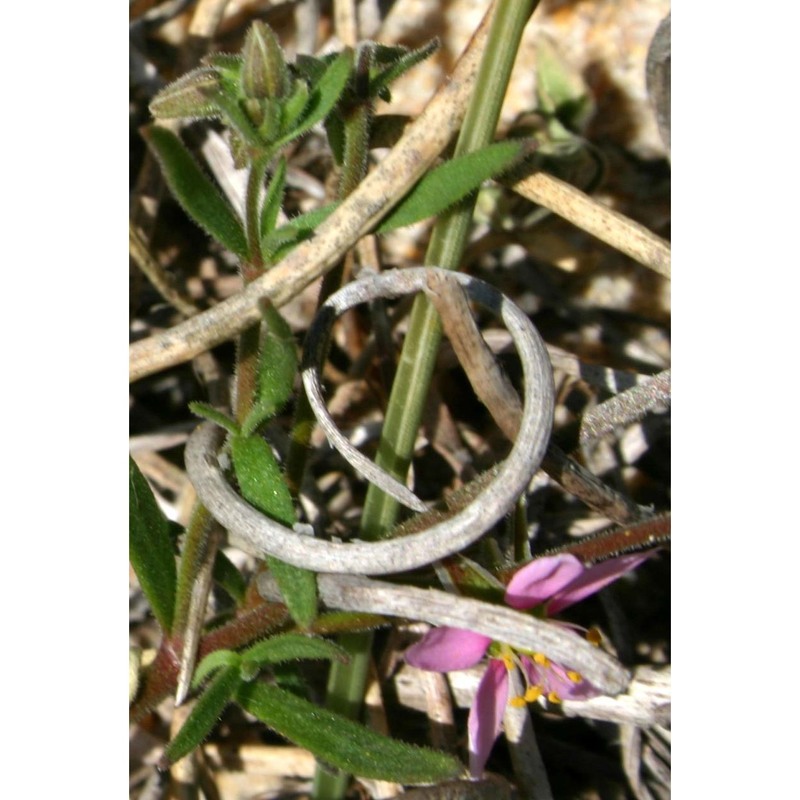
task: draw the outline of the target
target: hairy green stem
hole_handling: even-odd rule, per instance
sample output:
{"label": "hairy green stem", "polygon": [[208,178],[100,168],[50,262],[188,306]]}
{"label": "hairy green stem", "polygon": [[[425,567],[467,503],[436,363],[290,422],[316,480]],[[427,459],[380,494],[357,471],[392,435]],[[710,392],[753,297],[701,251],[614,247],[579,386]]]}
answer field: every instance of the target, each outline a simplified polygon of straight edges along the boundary
{"label": "hairy green stem", "polygon": [[[368,665],[374,637],[371,631],[340,636],[337,640],[350,653],[350,662],[346,665],[336,662],[331,663],[326,698],[327,707],[355,719],[360,713],[364,692]],[[344,126],[345,135],[343,161],[338,191],[339,199],[343,199],[356,189],[366,175],[371,121],[373,115],[372,104],[368,97],[368,83],[363,86],[366,96],[346,116]],[[287,461],[287,476],[299,487],[310,435],[313,429],[313,412],[304,391],[300,399],[293,429],[290,457]],[[312,797],[316,800],[326,800],[344,797],[350,777],[343,771],[332,773],[318,765],[316,769]],[[318,308],[341,286],[344,269],[343,261],[324,276],[318,303]],[[357,69],[368,78],[369,65],[367,49],[361,49],[365,56],[358,62]]]}

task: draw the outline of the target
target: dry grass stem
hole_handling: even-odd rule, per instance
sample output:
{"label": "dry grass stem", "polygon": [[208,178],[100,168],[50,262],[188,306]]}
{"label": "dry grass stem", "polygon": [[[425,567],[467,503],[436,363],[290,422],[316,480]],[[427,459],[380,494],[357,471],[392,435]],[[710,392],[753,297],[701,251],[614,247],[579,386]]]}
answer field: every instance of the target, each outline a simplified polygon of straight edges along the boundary
{"label": "dry grass stem", "polygon": [[510,185],[513,190],[525,198],[546,208],[642,264],[667,278],[671,277],[671,248],[668,242],[627,217],[606,207],[571,185],[544,172],[538,172]]}

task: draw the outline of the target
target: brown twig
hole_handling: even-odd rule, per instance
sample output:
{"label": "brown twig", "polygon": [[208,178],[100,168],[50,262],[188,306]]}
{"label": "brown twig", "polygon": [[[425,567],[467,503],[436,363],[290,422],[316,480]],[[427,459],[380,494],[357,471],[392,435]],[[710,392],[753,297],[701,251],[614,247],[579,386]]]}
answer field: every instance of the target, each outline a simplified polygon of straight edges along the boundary
{"label": "brown twig", "polygon": [[671,263],[670,244],[663,239],[627,217],[606,207],[571,185],[544,172],[537,172],[527,177],[509,184],[512,189],[522,196],[548,209],[642,264],[667,278],[671,277]]}

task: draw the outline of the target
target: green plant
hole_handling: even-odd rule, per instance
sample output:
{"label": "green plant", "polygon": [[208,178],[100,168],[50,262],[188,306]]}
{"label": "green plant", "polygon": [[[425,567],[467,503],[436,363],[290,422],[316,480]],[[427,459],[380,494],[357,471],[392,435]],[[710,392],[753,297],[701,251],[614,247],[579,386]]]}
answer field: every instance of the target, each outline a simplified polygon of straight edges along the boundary
{"label": "green plant", "polygon": [[[138,469],[131,460],[131,561],[162,630],[163,640],[131,709],[136,719],[176,686],[181,665],[192,669],[188,651],[195,647],[200,662],[191,684],[199,697],[186,723],[165,752],[166,762],[187,754],[203,740],[226,705],[235,701],[274,729],[315,753],[324,763],[356,774],[404,782],[430,782],[457,775],[463,768],[453,757],[390,740],[332,711],[322,712],[307,701],[261,680],[262,670],[279,661],[320,658],[349,661],[345,651],[321,635],[370,630],[382,621],[373,614],[319,615],[314,573],[267,556],[265,565],[280,587],[283,603],[264,602],[249,591],[240,572],[215,548],[208,513],[198,505],[185,532],[175,536]],[[257,21],[250,29],[240,54],[213,56],[160,92],[150,106],[155,119],[216,119],[227,128],[233,161],[248,172],[243,217],[172,129],[155,124],[143,132],[171,191],[190,218],[238,258],[243,279],[247,284],[281,261],[336,208],[336,202],[278,225],[286,184],[285,148],[323,122],[341,175],[340,198],[364,176],[374,119],[372,104],[376,98],[390,99],[390,82],[435,50],[435,42],[416,52],[370,43],[320,59],[304,56],[289,64],[269,26]],[[241,333],[235,366],[236,404],[230,411],[197,402],[191,410],[226,430],[231,478],[250,505],[289,528],[296,524],[295,502],[273,449],[264,437],[265,428],[294,396],[297,367],[296,342],[280,312],[269,303],[262,303],[262,322]],[[509,168],[531,150],[528,142],[513,141],[487,144],[481,149],[444,163],[427,173],[376,229],[379,233],[439,214],[474,191],[482,181]],[[230,595],[238,606],[231,618],[198,637],[191,609],[204,606],[199,577],[205,568]]]}

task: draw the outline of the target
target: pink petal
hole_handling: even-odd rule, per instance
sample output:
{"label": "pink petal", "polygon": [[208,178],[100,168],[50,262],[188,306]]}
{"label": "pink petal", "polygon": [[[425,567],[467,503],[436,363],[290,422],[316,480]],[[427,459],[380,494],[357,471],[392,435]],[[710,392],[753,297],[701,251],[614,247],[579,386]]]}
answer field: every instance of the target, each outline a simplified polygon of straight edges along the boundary
{"label": "pink petal", "polygon": [[405,653],[406,662],[421,669],[440,672],[465,669],[475,665],[483,658],[492,640],[489,638],[471,631],[448,627],[439,627],[431,630],[417,643],[411,646]]}
{"label": "pink petal", "polygon": [[587,699],[601,694],[592,684],[585,680],[576,683],[567,676],[567,670],[562,665],[555,663],[551,663],[548,676],[550,689],[555,690],[561,699],[571,699],[578,700]]}
{"label": "pink petal", "polygon": [[622,575],[636,567],[653,554],[645,553],[630,554],[606,561],[588,568],[561,591],[553,596],[547,607],[548,614],[554,614],[561,610],[598,591]]}
{"label": "pink petal", "polygon": [[526,609],[531,608],[547,600],[578,577],[584,571],[584,567],[575,556],[566,554],[536,559],[518,571],[509,582],[504,599],[508,605],[518,609]]}
{"label": "pink petal", "polygon": [[508,672],[503,662],[497,659],[491,659],[478,687],[470,712],[468,721],[470,772],[473,778],[481,778],[493,745],[501,729],[508,697]]}

